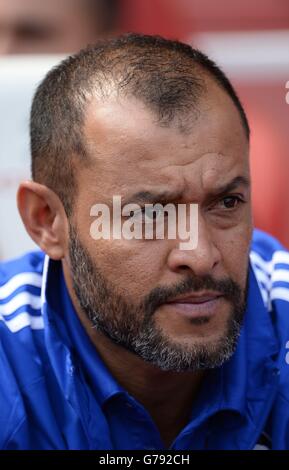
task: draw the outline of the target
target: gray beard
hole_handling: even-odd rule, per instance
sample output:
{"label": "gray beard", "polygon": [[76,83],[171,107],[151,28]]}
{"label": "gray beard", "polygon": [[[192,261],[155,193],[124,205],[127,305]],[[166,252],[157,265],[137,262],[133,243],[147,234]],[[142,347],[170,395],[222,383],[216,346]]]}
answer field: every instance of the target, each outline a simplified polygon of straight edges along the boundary
{"label": "gray beard", "polygon": [[[241,299],[247,298],[248,282],[245,295],[237,284],[230,279],[215,281],[209,277],[198,279],[189,277],[177,286],[171,288],[157,287],[138,305],[129,304],[122,296],[118,294],[116,288],[104,278],[87,251],[79,241],[76,231],[71,226],[70,237],[70,259],[74,290],[82,309],[97,330],[115,343],[164,371],[195,371],[219,367],[231,357],[236,348],[246,308],[246,301]],[[188,345],[181,345],[169,339],[155,323],[154,318],[154,310],[174,296],[206,288],[223,292],[232,305],[231,311],[224,334],[218,341],[207,343],[192,343]],[[191,320],[193,324],[206,323],[208,319]]]}

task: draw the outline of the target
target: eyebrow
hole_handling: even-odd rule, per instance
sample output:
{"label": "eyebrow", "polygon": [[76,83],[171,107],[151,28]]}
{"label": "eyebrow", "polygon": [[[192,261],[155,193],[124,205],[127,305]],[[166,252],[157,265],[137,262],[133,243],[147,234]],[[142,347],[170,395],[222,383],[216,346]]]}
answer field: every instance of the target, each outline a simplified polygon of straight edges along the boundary
{"label": "eyebrow", "polygon": [[233,179],[233,180],[226,184],[217,188],[212,191],[211,192],[212,195],[220,195],[231,192],[232,191],[236,189],[237,187],[242,186],[247,189],[250,188],[250,181],[247,177],[243,176],[238,176]]}
{"label": "eyebrow", "polygon": [[[153,204],[156,203],[160,203],[164,204],[170,201],[174,201],[181,198],[182,192],[178,191],[173,192],[171,191],[152,192],[150,191],[140,191],[129,197],[123,198],[122,205],[125,205],[131,203],[142,204],[149,203]],[[241,176],[237,176],[230,182],[211,191],[210,192],[209,196],[219,196],[230,192],[237,188],[237,187],[242,186],[246,188],[250,188],[250,181],[247,177]]]}
{"label": "eyebrow", "polygon": [[183,193],[179,192],[165,191],[157,192],[143,191],[139,191],[132,196],[128,198],[123,198],[123,205],[125,205],[131,203],[141,204],[142,203],[152,203],[150,204],[159,203],[164,203],[178,199],[181,195]]}

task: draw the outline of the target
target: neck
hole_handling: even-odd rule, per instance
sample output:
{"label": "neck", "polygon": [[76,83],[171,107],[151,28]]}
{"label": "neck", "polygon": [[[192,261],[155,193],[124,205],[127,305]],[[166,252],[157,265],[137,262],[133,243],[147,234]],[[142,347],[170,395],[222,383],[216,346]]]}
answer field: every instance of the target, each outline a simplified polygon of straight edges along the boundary
{"label": "neck", "polygon": [[149,413],[159,430],[165,445],[169,447],[174,439],[185,426],[189,420],[192,408],[193,401],[201,385],[204,373],[202,372],[185,372],[163,371],[157,367],[146,362],[134,354],[117,345],[102,334],[94,330],[90,327],[87,331],[96,348],[101,356],[104,362],[114,377],[138,402],[140,402]]}
{"label": "neck", "polygon": [[187,396],[192,405],[192,393],[196,392],[199,386],[200,379],[204,375],[200,372],[185,372],[163,371],[156,366],[146,362],[142,359],[133,353],[116,344],[101,333],[91,328],[91,325],[84,325],[91,339],[106,365],[120,384],[133,396],[143,404],[158,408],[165,402],[164,397],[168,400],[176,402],[178,399],[182,403]]}

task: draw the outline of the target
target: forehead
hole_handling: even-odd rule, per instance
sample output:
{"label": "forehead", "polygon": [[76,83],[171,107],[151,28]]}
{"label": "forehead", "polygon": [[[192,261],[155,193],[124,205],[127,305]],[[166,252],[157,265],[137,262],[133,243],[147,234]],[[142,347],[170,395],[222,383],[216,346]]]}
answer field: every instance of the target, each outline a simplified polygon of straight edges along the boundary
{"label": "forehead", "polygon": [[228,95],[209,79],[207,86],[208,92],[197,105],[197,110],[190,112],[181,120],[177,117],[168,125],[162,125],[158,120],[157,114],[135,98],[114,97],[101,103],[95,99],[91,101],[87,108],[85,126],[85,137],[92,162],[88,178],[104,187],[108,186],[114,190],[130,187],[157,186],[166,190],[168,185],[178,191],[178,186],[189,185],[208,187],[221,184],[226,174],[233,178],[239,173],[248,175],[248,141],[237,109]]}

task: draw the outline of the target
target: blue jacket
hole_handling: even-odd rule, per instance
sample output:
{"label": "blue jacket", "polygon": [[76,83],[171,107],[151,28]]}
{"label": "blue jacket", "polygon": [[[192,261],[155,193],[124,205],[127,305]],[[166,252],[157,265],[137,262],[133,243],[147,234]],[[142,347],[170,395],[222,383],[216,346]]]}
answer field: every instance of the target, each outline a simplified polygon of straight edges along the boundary
{"label": "blue jacket", "polygon": [[[78,319],[66,289],[60,262],[52,261],[40,251],[0,264],[0,449],[152,449],[164,449],[159,433],[147,411],[115,381],[93,346]],[[236,351],[228,362],[208,374],[200,392],[192,407],[191,419],[172,444],[171,449],[179,450],[198,449],[246,449],[269,448],[281,450],[289,449],[289,254],[274,238],[255,230],[251,249],[248,305],[244,323]]]}

